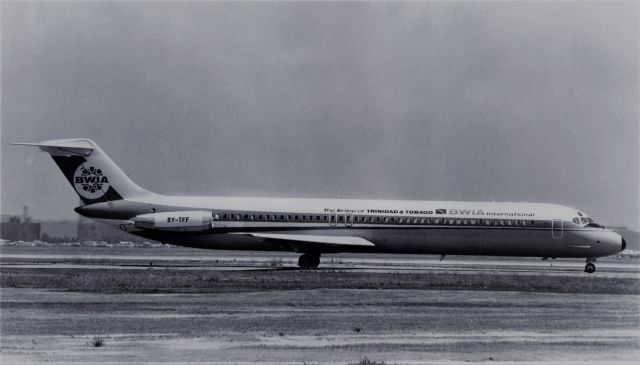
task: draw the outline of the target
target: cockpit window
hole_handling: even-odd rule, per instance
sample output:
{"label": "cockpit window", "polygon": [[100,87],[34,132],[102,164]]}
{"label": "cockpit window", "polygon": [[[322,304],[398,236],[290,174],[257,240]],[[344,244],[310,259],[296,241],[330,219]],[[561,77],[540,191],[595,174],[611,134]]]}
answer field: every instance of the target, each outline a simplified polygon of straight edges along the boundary
{"label": "cockpit window", "polygon": [[604,228],[602,225],[595,223],[593,219],[589,217],[578,212],[578,214],[580,214],[580,217],[571,218],[573,223],[582,227]]}

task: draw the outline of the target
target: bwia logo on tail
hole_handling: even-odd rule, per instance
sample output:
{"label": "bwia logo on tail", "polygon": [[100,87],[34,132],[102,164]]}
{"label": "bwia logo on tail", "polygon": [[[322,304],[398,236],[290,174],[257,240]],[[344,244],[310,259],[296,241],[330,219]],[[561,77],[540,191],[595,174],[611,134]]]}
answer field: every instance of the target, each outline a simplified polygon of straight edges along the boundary
{"label": "bwia logo on tail", "polygon": [[108,178],[103,174],[102,170],[93,166],[86,167],[81,164],[76,170],[74,174],[74,187],[78,194],[88,199],[97,199],[103,196],[108,191],[110,184]]}

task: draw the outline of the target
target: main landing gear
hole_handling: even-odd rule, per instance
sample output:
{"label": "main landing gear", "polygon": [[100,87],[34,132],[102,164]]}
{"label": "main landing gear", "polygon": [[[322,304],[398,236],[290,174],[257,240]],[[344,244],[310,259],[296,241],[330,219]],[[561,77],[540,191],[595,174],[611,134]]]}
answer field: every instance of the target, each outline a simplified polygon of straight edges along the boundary
{"label": "main landing gear", "polygon": [[317,269],[320,263],[320,253],[310,252],[301,255],[298,261],[298,265],[301,269],[306,270],[313,270]]}
{"label": "main landing gear", "polygon": [[595,264],[596,259],[587,258],[586,263],[587,261],[584,271],[587,273],[591,273],[595,272],[596,268],[594,262]]}

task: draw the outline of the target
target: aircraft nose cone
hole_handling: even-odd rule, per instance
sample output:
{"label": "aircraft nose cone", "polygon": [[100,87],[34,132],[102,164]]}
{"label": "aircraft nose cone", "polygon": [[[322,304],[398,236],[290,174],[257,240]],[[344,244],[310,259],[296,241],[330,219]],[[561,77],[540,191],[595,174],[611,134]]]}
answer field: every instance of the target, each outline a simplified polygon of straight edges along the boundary
{"label": "aircraft nose cone", "polygon": [[621,247],[622,247],[621,251],[625,250],[626,246],[626,242],[623,237],[622,240]]}

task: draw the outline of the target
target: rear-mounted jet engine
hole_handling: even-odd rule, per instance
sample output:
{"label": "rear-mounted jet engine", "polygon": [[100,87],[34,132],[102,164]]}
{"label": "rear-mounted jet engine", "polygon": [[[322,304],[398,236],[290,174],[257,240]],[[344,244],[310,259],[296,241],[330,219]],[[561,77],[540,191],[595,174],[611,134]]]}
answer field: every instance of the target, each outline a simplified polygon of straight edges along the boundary
{"label": "rear-mounted jet engine", "polygon": [[185,232],[204,232],[212,229],[212,213],[205,211],[179,211],[175,212],[170,212],[152,213],[135,216],[132,220],[136,228],[151,230]]}

